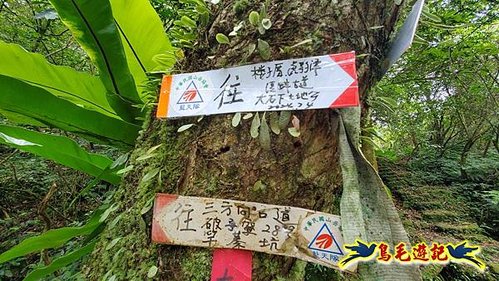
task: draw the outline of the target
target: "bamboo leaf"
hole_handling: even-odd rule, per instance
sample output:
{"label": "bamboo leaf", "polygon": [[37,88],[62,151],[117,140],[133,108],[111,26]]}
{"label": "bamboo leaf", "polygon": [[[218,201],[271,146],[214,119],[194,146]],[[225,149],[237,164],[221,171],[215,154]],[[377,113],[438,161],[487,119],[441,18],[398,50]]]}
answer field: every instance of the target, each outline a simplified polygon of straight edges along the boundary
{"label": "bamboo leaf", "polygon": [[18,45],[0,42],[0,55],[2,58],[0,65],[0,75],[18,79],[35,86],[41,87],[56,96],[69,101],[81,107],[101,113],[115,118],[119,118],[109,104],[106,98],[107,91],[103,84],[99,78],[85,73],[76,71],[68,67],[62,66],[51,65],[42,55],[28,52]]}
{"label": "bamboo leaf", "polygon": [[57,11],[62,21],[69,29],[93,62],[97,65],[102,80],[109,93],[107,99],[114,110],[125,120],[133,123],[140,112],[131,105],[142,103],[137,93],[135,83],[129,69],[125,55],[119,32],[114,20],[109,0],[92,1],[86,0],[50,0]]}
{"label": "bamboo leaf", "polygon": [[44,277],[55,272],[56,271],[70,264],[71,264],[85,256],[91,253],[95,247],[97,241],[94,241],[76,250],[58,258],[52,261],[48,266],[38,267],[29,273],[22,281],[30,281],[39,280]]}
{"label": "bamboo leaf", "polygon": [[[48,126],[55,127],[66,131],[75,133],[94,141],[116,145],[122,147],[129,147],[133,145],[138,134],[139,126],[114,118],[108,116],[95,111],[87,110],[64,99],[58,98],[41,88],[33,86],[13,78],[0,75],[0,108],[5,111],[28,117]],[[23,120],[14,119],[15,123]]]}
{"label": "bamboo leaf", "polygon": [[45,134],[16,127],[0,125],[0,143],[5,144],[36,155],[52,160],[58,163],[89,174],[93,176],[99,176],[103,179],[111,183],[116,184],[120,182],[120,177],[116,174],[109,170],[105,171],[114,161],[101,155],[89,153],[80,147],[77,143],[70,139],[65,137]]}

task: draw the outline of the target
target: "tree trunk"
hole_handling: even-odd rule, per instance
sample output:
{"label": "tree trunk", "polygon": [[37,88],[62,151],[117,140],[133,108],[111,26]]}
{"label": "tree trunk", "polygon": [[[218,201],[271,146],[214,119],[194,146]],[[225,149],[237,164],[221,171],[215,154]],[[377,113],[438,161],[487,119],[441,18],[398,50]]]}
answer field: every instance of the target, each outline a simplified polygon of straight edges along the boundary
{"label": "tree trunk", "polygon": [[[272,136],[271,150],[266,152],[250,134],[250,122],[243,122],[242,127],[232,128],[230,115],[209,116],[184,133],[176,133],[177,127],[197,120],[156,120],[152,111],[129,161],[135,167],[127,175],[113,199],[117,207],[115,222],[108,224],[96,249],[82,271],[89,281],[115,276],[119,280],[144,280],[149,268],[154,265],[159,266],[159,280],[209,280],[212,250],[188,247],[155,245],[150,242],[151,200],[157,192],[196,196],[233,199],[299,207],[339,214],[343,179],[340,167],[339,132],[343,124],[336,109],[292,112],[300,119],[302,136],[294,138],[285,132]],[[245,59],[246,47],[260,38],[267,41],[271,47],[273,60],[329,54],[355,50],[359,56],[357,63],[361,99],[365,101],[367,89],[379,78],[382,59],[399,10],[393,1],[320,0],[314,1],[283,0],[269,2],[268,15],[274,25],[262,36],[253,27],[246,27],[240,36],[231,37],[231,45],[219,45],[214,38],[218,32],[228,34],[239,21],[247,20],[250,10],[260,11],[262,1],[254,1],[237,14],[233,11],[234,1],[223,1],[213,8],[210,24],[199,33],[199,41],[195,48],[187,53],[180,66],[182,72],[200,71],[263,61],[256,52]],[[285,257],[254,253],[253,280],[303,280],[306,263]],[[163,145],[154,152],[154,157],[141,161],[136,159],[158,144]],[[159,169],[158,175],[150,181],[142,181],[143,175]],[[289,50],[285,48],[309,38],[314,41]],[[111,249],[105,249],[114,238],[121,238]],[[247,2],[239,0],[238,4]]]}

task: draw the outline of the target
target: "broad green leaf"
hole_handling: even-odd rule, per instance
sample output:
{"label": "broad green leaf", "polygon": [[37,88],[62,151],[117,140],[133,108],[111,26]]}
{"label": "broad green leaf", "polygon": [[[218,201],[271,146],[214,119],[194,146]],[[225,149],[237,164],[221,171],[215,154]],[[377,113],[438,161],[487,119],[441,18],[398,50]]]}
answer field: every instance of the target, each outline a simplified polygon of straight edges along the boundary
{"label": "broad green leaf", "polygon": [[293,136],[294,137],[299,137],[300,135],[300,131],[293,127],[292,127],[288,128],[288,130],[289,134]]}
{"label": "broad green leaf", "polygon": [[250,130],[250,134],[252,138],[257,138],[259,134],[260,120],[259,115],[260,114],[256,113],[252,121]]}
{"label": "broad green leaf", "polygon": [[270,129],[271,127],[272,132],[273,132],[277,135],[279,135],[281,131],[281,129],[279,126],[279,117],[278,117],[276,112],[271,112],[269,115]]}
{"label": "broad green leaf", "polygon": [[194,29],[198,26],[197,25],[195,21],[186,16],[182,16],[180,20],[183,26]]}
{"label": "broad green leaf", "polygon": [[125,120],[134,122],[139,113],[132,105],[142,103],[136,90],[136,86],[128,66],[123,46],[121,41],[120,34],[114,20],[109,0],[102,0],[98,1],[88,0],[50,0],[57,11],[62,21],[70,30],[75,38],[97,66],[103,83],[110,93],[107,97],[110,104],[117,114]]}
{"label": "broad green leaf", "polygon": [[223,44],[229,44],[230,42],[229,38],[225,35],[223,33],[220,33],[216,34],[216,39],[218,43]]}
{"label": "broad green leaf", "polygon": [[271,28],[272,24],[271,20],[267,18],[266,18],[264,19],[263,19],[261,23],[264,29],[267,30]]}
{"label": "broad green leaf", "polygon": [[155,55],[152,59],[157,65],[157,68],[156,66],[155,70],[160,71],[166,71],[172,67],[176,60],[175,55],[171,54],[157,54],[159,55]]}
{"label": "broad green leaf", "polygon": [[0,143],[8,145],[19,149],[54,161],[58,163],[86,173],[95,176],[100,176],[102,179],[114,184],[119,183],[120,177],[111,171],[105,169],[112,164],[112,160],[101,155],[89,153],[82,148],[75,142],[67,137],[45,134],[16,127],[0,125]]}
{"label": "broad green leaf", "polygon": [[241,120],[242,115],[241,114],[240,112],[236,113],[235,113],[232,119],[232,125],[233,127],[237,127],[239,124]]}
{"label": "broad green leaf", "polygon": [[39,144],[31,142],[23,139],[19,139],[5,134],[0,131],[0,139],[3,139],[4,143],[8,144],[15,147],[30,146],[43,146]]}
{"label": "broad green leaf", "polygon": [[[0,107],[2,110],[23,115],[36,120],[41,123],[67,131],[79,134],[90,139],[105,143],[111,143],[118,146],[124,147],[128,147],[134,144],[136,138],[140,127],[122,120],[110,117],[95,111],[87,110],[66,100],[54,96],[47,91],[16,79],[0,75]],[[18,122],[23,120],[13,120],[11,121]]]}
{"label": "broad green leaf", "polygon": [[270,144],[271,144],[269,127],[268,126],[265,115],[265,113],[262,118],[261,125],[260,124],[259,140],[261,145],[263,149],[268,150],[270,150]]}
{"label": "broad green leaf", "polygon": [[[110,0],[113,15],[122,39],[129,67],[138,88],[147,81],[146,72],[157,71],[164,71],[170,69],[176,61],[173,48],[164,30],[161,20],[148,0]],[[161,60],[157,58],[160,54]]]}
{"label": "broad green leaf", "polygon": [[68,265],[73,263],[83,257],[91,253],[95,246],[98,241],[94,241],[76,250],[58,258],[54,260],[47,266],[37,267],[26,276],[22,281],[30,281],[39,280],[44,277],[55,272],[56,271]]}
{"label": "broad green leaf", "polygon": [[[35,119],[25,115],[5,110],[4,111],[1,107],[0,110],[0,116],[2,116],[6,118],[7,119],[19,124],[24,124],[33,126],[38,127],[46,127],[46,124],[43,123]],[[0,94],[2,94],[2,92],[0,89]]]}
{"label": "broad green leaf", "polygon": [[279,117],[279,125],[280,129],[282,129],[286,128],[290,121],[291,117],[291,112],[289,111],[281,111]]}
{"label": "broad green leaf", "polygon": [[249,15],[249,22],[254,26],[258,26],[260,21],[260,16],[258,12],[254,11],[252,11]]}
{"label": "broad green leaf", "polygon": [[266,60],[270,59],[271,53],[270,46],[266,41],[259,39],[258,40],[258,46],[257,46],[259,53],[262,58]]}
{"label": "broad green leaf", "polygon": [[101,224],[98,220],[100,215],[97,211],[90,220],[85,225],[78,227],[66,227],[50,230],[36,236],[25,239],[17,245],[6,251],[0,254],[0,264],[13,259],[19,257],[46,249],[57,248],[73,238],[78,236],[82,236],[90,234]]}
{"label": "broad green leaf", "polygon": [[153,278],[157,273],[158,271],[158,267],[153,265],[153,266],[150,267],[148,271],[147,277],[149,278]]}
{"label": "broad green leaf", "polygon": [[0,55],[2,59],[0,62],[0,75],[3,75],[21,80],[35,86],[41,87],[56,96],[69,101],[81,107],[99,112],[103,114],[118,118],[116,114],[109,104],[106,98],[107,91],[103,84],[98,77],[93,76],[86,73],[76,71],[68,67],[62,66],[51,65],[42,55],[28,52],[18,45],[0,42]]}

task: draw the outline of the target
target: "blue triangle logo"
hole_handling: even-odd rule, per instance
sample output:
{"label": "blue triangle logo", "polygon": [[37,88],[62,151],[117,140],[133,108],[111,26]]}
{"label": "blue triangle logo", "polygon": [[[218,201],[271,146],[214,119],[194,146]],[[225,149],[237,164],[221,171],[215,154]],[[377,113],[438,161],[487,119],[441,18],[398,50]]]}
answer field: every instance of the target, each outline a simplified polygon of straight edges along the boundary
{"label": "blue triangle logo", "polygon": [[308,246],[309,249],[339,255],[344,255],[336,239],[329,228],[325,222],[313,239],[311,241]]}

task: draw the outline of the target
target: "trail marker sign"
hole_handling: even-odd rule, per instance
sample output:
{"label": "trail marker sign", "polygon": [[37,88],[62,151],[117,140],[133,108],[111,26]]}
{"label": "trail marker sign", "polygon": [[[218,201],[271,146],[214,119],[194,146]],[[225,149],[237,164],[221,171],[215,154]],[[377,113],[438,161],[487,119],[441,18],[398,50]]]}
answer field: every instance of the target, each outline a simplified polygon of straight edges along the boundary
{"label": "trail marker sign", "polygon": [[359,105],[359,99],[354,52],[344,53],[289,60],[276,61],[208,71],[164,76],[161,88],[157,114],[157,118],[171,118],[241,112],[296,110],[349,107]]}
{"label": "trail marker sign", "polygon": [[344,257],[342,236],[340,230],[340,217],[333,215],[300,208],[231,200],[193,197],[164,194],[157,194],[155,200],[152,229],[152,242],[189,246],[219,248],[256,251],[272,254],[289,256],[339,269],[336,263]]}

